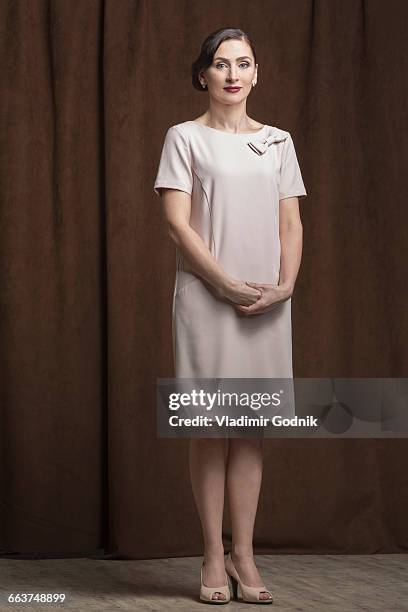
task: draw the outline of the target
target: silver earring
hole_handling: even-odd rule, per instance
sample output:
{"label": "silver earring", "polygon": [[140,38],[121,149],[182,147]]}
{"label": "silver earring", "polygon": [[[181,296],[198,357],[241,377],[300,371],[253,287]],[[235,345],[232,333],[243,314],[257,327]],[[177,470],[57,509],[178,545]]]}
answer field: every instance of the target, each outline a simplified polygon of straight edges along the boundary
{"label": "silver earring", "polygon": [[201,83],[203,88],[205,89],[207,86],[205,83]]}
{"label": "silver earring", "polygon": [[252,83],[253,88],[256,84],[254,83]]}

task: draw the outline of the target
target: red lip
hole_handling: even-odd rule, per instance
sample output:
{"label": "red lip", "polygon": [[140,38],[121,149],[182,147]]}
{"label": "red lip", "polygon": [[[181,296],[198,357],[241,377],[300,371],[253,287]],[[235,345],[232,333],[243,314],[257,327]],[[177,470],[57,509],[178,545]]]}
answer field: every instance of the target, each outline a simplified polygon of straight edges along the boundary
{"label": "red lip", "polygon": [[240,87],[224,87],[225,90],[230,91],[238,91],[242,88]]}

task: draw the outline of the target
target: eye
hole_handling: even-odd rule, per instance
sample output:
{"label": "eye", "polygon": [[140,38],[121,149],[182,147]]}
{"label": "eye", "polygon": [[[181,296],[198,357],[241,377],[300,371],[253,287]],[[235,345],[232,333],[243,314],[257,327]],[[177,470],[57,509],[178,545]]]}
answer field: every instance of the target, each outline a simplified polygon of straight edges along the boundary
{"label": "eye", "polygon": [[[245,66],[245,68],[247,68],[251,65],[247,62],[242,62],[238,65],[241,67],[241,66]],[[220,62],[216,64],[216,65],[217,70],[220,66],[224,66],[227,65],[223,62]]]}

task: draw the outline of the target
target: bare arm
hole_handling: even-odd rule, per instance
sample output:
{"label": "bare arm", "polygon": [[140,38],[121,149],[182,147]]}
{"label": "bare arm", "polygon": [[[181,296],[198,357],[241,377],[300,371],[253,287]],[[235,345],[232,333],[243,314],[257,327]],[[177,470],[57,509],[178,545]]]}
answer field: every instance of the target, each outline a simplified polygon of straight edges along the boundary
{"label": "bare arm", "polygon": [[234,305],[235,309],[242,314],[248,316],[261,314],[269,311],[273,309],[280,303],[290,298],[293,292],[298,271],[300,266],[302,247],[303,233],[303,229],[300,218],[298,196],[286,198],[280,200],[280,218],[279,227],[281,247],[280,269],[280,273],[278,285],[259,283],[250,283],[251,286],[262,290],[262,297],[254,304],[248,306],[244,305]]}
{"label": "bare arm", "polygon": [[299,212],[299,204],[298,197],[291,197],[280,201],[280,221],[279,225],[281,246],[281,254],[280,267],[279,286],[287,290],[291,296],[293,291],[300,266],[302,253],[303,229]]}
{"label": "bare arm", "polygon": [[162,188],[161,192],[165,219],[168,225],[168,232],[182,254],[196,274],[209,283],[219,298],[235,303],[244,304],[253,304],[260,296],[260,290],[251,287],[227,274],[213,256],[199,234],[189,224],[191,209],[191,195],[181,190],[166,188]]}

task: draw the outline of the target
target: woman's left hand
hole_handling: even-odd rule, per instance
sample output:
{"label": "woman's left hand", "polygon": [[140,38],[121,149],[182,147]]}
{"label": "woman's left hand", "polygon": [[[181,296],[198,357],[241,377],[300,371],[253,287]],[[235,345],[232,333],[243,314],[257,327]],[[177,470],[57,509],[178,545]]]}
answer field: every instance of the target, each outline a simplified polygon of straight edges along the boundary
{"label": "woman's left hand", "polygon": [[292,290],[284,285],[276,285],[246,281],[246,284],[257,289],[261,290],[262,296],[253,304],[246,306],[237,304],[233,305],[237,312],[247,316],[252,315],[262,314],[274,309],[279,304],[289,299],[292,295]]}

